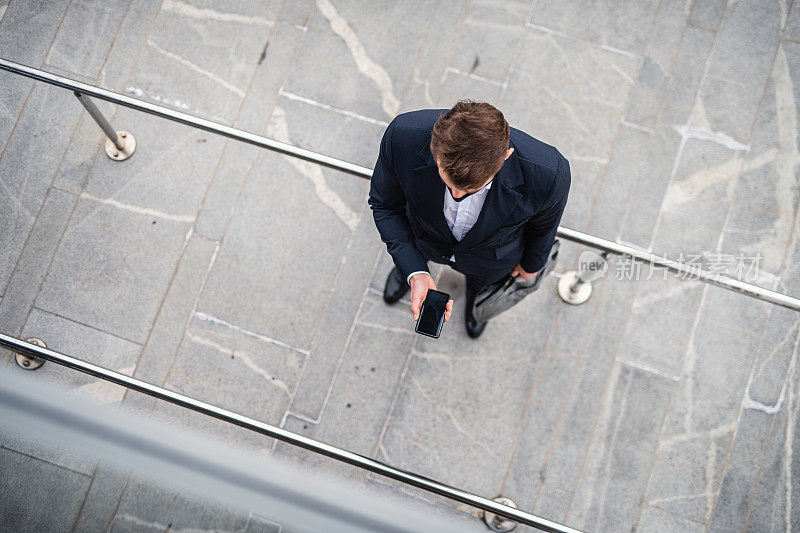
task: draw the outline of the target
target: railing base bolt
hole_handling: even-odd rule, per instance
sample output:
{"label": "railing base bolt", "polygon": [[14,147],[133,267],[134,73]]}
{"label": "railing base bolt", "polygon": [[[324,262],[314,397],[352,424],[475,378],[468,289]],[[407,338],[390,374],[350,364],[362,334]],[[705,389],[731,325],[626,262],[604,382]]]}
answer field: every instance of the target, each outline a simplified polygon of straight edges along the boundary
{"label": "railing base bolt", "polygon": [[581,282],[579,278],[579,271],[570,271],[563,274],[557,285],[558,294],[564,302],[573,305],[578,305],[587,301],[591,295],[592,291],[592,286],[591,282]]}
{"label": "railing base bolt", "polygon": [[[483,517],[484,521],[491,531],[502,532],[509,532],[516,528],[518,523],[503,517],[498,516],[491,512],[483,511]],[[492,500],[497,503],[518,509],[518,506],[509,498],[500,496]]]}
{"label": "railing base bolt", "polygon": [[109,158],[118,161],[123,161],[129,158],[136,151],[136,139],[132,133],[125,131],[119,131],[117,134],[118,141],[124,146],[122,148],[118,148],[110,139],[106,139],[105,146],[105,151]]}
{"label": "railing base bolt", "polygon": [[[18,365],[22,368],[28,370],[34,370],[39,368],[47,361],[43,358],[37,357],[31,357],[17,353],[15,358]],[[35,337],[25,338],[25,342],[44,348],[46,348],[46,344],[41,340]]]}

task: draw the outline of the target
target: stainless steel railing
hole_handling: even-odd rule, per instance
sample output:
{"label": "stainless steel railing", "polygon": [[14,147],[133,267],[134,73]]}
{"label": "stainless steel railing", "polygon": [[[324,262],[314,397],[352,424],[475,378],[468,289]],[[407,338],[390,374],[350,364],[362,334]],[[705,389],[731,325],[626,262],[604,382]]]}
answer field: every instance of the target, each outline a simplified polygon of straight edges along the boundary
{"label": "stainless steel railing", "polygon": [[154,397],[175,404],[311,451],[396,480],[448,498],[545,531],[557,533],[579,533],[577,530],[444,484],[416,474],[390,466],[370,458],[333,446],[195,399],[73,357],[0,333],[0,346],[30,358],[41,358]]}
{"label": "stainless steel railing", "polygon": [[[90,96],[224,136],[318,164],[367,179],[371,179],[372,170],[361,166],[212,121],[91,85],[24,65],[0,58],[0,69],[76,92],[81,96]],[[665,268],[676,273],[784,307],[800,311],[800,299],[680,262],[637,248],[560,226],[556,234],[564,239],[617,255],[626,255],[638,261]],[[114,131],[98,122],[104,129]],[[109,137],[112,143],[119,140]],[[87,106],[83,99],[81,103]]]}
{"label": "stainless steel railing", "polygon": [[[29,357],[39,357],[155,397],[214,417],[309,450],[397,480],[521,523],[547,531],[560,532],[572,532],[576,530],[417,475],[384,464],[369,458],[329,445],[200,401],[48,349],[39,347],[0,333],[0,346]],[[301,159],[371,180],[372,170],[367,168],[199,117],[0,58],[0,69],[73,91],[108,136],[111,144],[123,151],[122,141],[87,97],[93,97]],[[800,299],[660,256],[647,251],[560,226],[556,235],[562,238],[610,253],[628,256],[638,261],[665,268],[676,273],[781,306],[800,311]]]}

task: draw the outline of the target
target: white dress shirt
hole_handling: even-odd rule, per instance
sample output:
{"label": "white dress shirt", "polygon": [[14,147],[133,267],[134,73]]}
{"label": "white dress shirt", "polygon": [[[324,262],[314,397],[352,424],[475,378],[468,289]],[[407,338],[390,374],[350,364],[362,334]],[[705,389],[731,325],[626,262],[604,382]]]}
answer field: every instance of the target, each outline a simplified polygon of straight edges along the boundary
{"label": "white dress shirt", "polygon": [[[445,186],[443,212],[448,225],[454,237],[457,241],[461,241],[464,236],[474,225],[478,218],[493,180],[491,180],[480,189],[458,202],[453,198],[449,188]],[[412,276],[418,273],[429,273],[426,271],[414,271],[406,278],[409,284]],[[450,261],[454,261],[455,257],[451,254]]]}

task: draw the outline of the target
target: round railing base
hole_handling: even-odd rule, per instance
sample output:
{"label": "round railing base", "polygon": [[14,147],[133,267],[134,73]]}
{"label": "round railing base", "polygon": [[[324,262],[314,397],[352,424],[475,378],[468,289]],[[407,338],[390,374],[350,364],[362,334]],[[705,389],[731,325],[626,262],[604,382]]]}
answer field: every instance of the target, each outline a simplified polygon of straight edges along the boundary
{"label": "round railing base", "polygon": [[118,161],[123,161],[129,158],[136,151],[136,139],[132,133],[125,131],[118,131],[117,134],[118,138],[124,145],[121,151],[110,139],[106,139],[105,146],[105,151],[109,158]]}
{"label": "round railing base", "polygon": [[587,301],[591,295],[592,291],[592,286],[590,282],[579,282],[579,275],[578,271],[570,271],[563,274],[557,285],[557,290],[559,295],[564,302],[573,305],[579,305]]}
{"label": "round railing base", "polygon": [[[500,517],[493,513],[484,511],[483,516],[484,521],[491,531],[502,532],[509,532],[516,528],[518,523],[512,520],[502,517]],[[494,502],[517,509],[519,507],[509,498],[500,496],[494,499]]]}
{"label": "round railing base", "polygon": [[[28,370],[34,370],[39,368],[44,364],[46,360],[40,357],[32,357],[16,353],[15,359],[18,365],[22,368]],[[38,338],[31,337],[26,339],[24,341],[46,349],[46,344]]]}

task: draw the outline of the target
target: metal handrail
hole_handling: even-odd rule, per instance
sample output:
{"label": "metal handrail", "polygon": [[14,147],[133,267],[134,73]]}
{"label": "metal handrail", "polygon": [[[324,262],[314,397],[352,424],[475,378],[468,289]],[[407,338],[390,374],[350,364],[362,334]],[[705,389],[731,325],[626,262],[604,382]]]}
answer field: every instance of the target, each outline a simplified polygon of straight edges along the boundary
{"label": "metal handrail", "polygon": [[0,346],[28,357],[39,357],[122,386],[239,426],[244,428],[393,479],[512,520],[553,533],[579,533],[578,530],[493,501],[416,474],[390,466],[365,456],[330,445],[201,401],[67,355],[0,333]]}
{"label": "metal handrail", "polygon": [[[367,179],[373,177],[371,169],[252,133],[115,92],[1,58],[0,69],[90,96],[224,136],[318,164]],[[565,227],[558,226],[557,236],[573,242],[619,255],[625,255],[642,262],[665,268],[678,274],[794,310],[800,311],[800,299],[664,257],[632,246],[619,243]]]}

